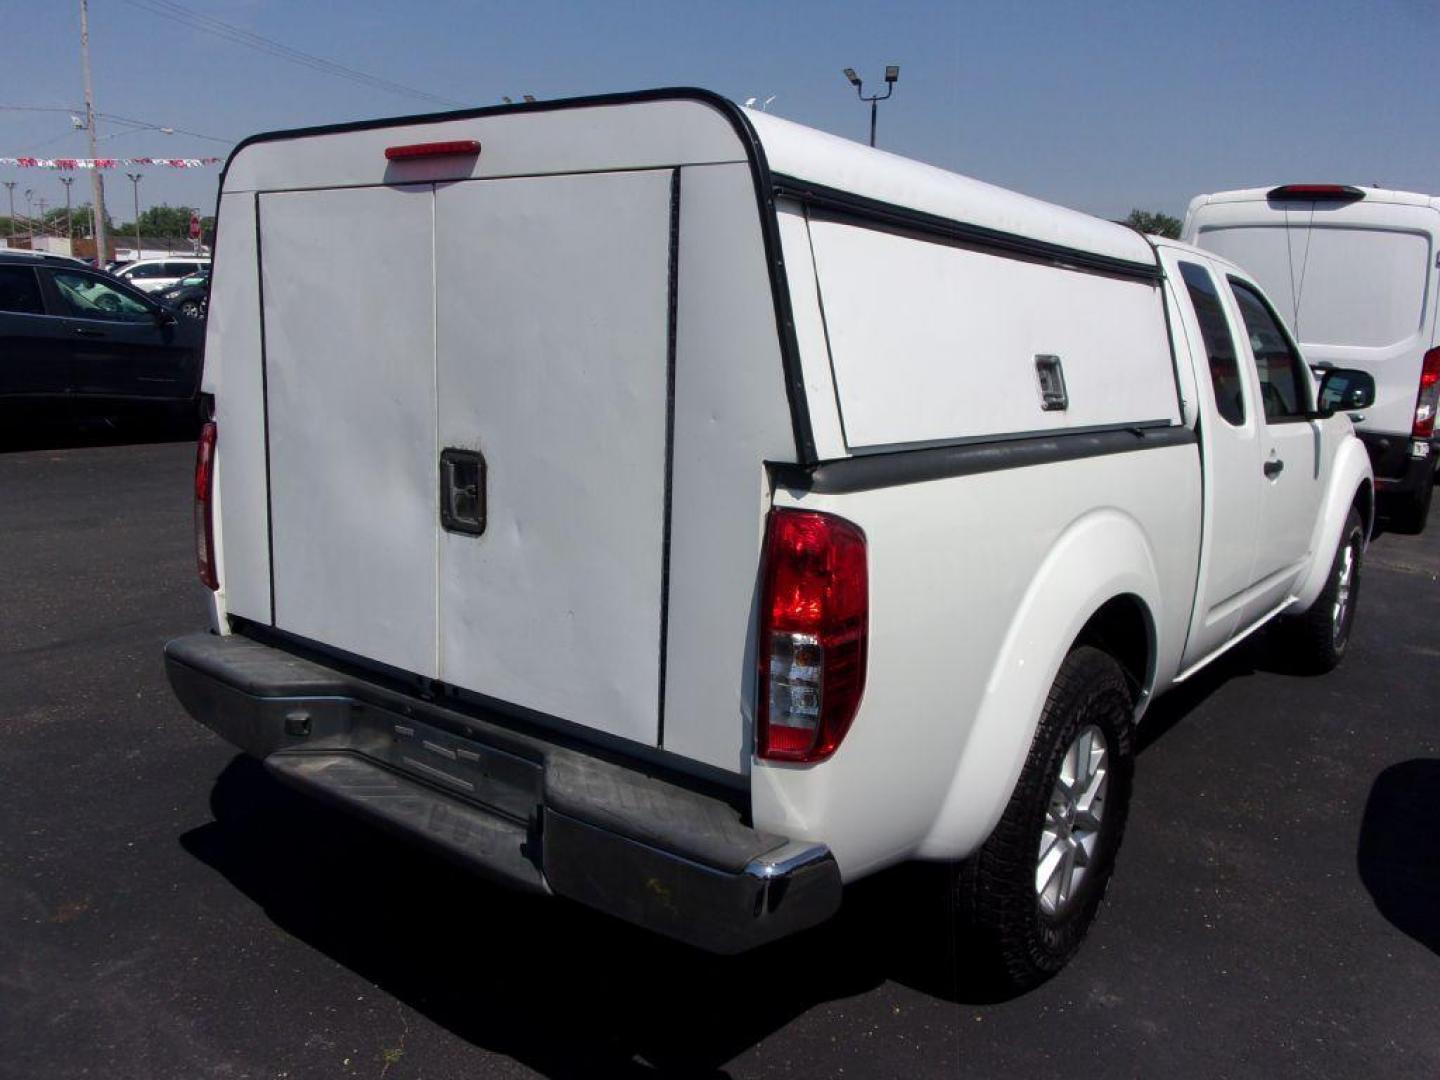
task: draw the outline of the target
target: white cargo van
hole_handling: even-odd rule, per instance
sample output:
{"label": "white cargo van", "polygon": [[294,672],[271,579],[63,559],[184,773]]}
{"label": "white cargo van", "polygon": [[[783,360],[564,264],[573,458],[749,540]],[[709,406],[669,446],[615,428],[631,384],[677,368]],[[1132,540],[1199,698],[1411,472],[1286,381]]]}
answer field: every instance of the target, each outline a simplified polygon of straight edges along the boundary
{"label": "white cargo van", "polygon": [[1348,366],[1370,372],[1377,383],[1377,400],[1357,422],[1358,433],[1370,453],[1382,506],[1396,529],[1417,533],[1425,527],[1440,458],[1435,422],[1440,396],[1440,341],[1436,315],[1440,294],[1435,268],[1440,257],[1440,198],[1424,194],[1336,184],[1291,184],[1197,196],[1189,206],[1182,238],[1232,260],[1254,275],[1277,305],[1312,364]]}
{"label": "white cargo van", "polygon": [[948,902],[1006,976],[1023,985],[1055,971],[1073,953],[1100,903],[1126,816],[1134,730],[1151,699],[1274,618],[1315,668],[1337,664],[1350,637],[1373,504],[1370,466],[1342,410],[1366,407],[1374,384],[1360,372],[1333,370],[1319,388],[1257,285],[1222,259],[757,113],[698,90],[670,90],[273,133],[237,147],[223,175],[204,387],[214,404],[196,459],[196,549],[212,603],[212,629],[166,647],[170,680],[188,711],[291,783],[513,885],[564,896],[711,950],[736,952],[823,921],[839,907],[843,884],[910,858],[945,863]]}

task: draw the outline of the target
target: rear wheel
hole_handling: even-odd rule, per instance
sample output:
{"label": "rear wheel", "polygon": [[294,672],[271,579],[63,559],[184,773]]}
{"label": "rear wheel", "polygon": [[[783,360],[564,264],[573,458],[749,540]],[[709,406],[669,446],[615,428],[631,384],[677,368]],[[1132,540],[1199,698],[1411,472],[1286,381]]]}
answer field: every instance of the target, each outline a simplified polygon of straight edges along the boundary
{"label": "rear wheel", "polygon": [[1318,673],[1328,672],[1338,666],[1348,645],[1358,600],[1365,540],[1364,523],[1358,511],[1352,507],[1348,514],[1324,590],[1307,611],[1286,621],[1287,647],[1293,659],[1306,669]]}
{"label": "rear wheel", "polygon": [[1067,656],[1051,689],[1024,769],[998,826],[977,854],[954,870],[951,877],[953,912],[977,949],[979,962],[1016,990],[1032,987],[1060,970],[1075,953],[1093,921],[1108,885],[1127,815],[1132,773],[1131,693],[1124,671],[1111,656],[1090,646],[1080,646]]}

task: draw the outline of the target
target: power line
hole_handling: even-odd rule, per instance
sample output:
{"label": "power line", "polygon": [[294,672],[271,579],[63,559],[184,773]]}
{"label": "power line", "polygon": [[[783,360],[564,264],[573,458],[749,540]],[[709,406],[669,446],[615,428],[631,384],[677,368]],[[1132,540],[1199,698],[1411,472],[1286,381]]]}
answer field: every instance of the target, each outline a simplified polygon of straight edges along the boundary
{"label": "power line", "polygon": [[464,103],[445,98],[374,75],[303,51],[204,14],[198,13],[170,0],[124,0],[130,5],[160,17],[172,19],[190,28],[308,68],[315,71],[393,93],[426,100],[451,107],[462,107]]}
{"label": "power line", "polygon": [[[181,134],[200,139],[234,146],[235,140],[208,135],[169,125],[165,125],[97,111],[95,115],[101,119],[135,128]],[[85,112],[83,106],[40,106],[0,104],[0,112],[13,111],[66,113],[77,117]]]}
{"label": "power line", "polygon": [[159,125],[148,122],[106,113],[97,112],[97,116],[108,121],[131,125],[138,128],[183,134],[195,138],[220,143],[226,145],[233,145],[235,140],[222,138],[191,131],[170,125]]}

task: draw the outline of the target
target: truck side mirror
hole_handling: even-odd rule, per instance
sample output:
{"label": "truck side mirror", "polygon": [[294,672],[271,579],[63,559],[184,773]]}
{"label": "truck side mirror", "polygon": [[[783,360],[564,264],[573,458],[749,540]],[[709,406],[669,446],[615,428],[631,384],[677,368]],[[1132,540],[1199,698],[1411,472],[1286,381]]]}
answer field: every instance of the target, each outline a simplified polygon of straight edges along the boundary
{"label": "truck side mirror", "polygon": [[1367,408],[1374,404],[1376,391],[1374,379],[1369,373],[1357,370],[1331,367],[1325,370],[1319,388],[1317,397],[1318,411],[1322,416],[1328,416],[1337,411],[1350,412]]}

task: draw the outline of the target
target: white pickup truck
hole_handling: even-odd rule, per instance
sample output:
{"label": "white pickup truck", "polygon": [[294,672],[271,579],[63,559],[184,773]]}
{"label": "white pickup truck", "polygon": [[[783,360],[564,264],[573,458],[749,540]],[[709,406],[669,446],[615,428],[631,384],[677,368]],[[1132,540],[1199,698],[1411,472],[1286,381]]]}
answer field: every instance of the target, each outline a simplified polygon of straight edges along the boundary
{"label": "white pickup truck", "polygon": [[1349,635],[1374,502],[1370,465],[1345,413],[1370,403],[1370,377],[1333,368],[1318,388],[1283,325],[1250,277],[1223,260],[684,89],[276,132],[244,141],[224,170],[203,388],[214,409],[198,445],[195,530],[212,628],[166,645],[168,676],[186,709],[280,778],[513,885],[563,896],[713,951],[737,952],[828,919],[849,882],[906,859],[945,862],[948,901],[990,963],[1019,986],[1045,978],[1072,955],[1100,903],[1126,817],[1134,730],[1150,701],[1277,616],[1290,646],[1317,669],[1338,663]]}

